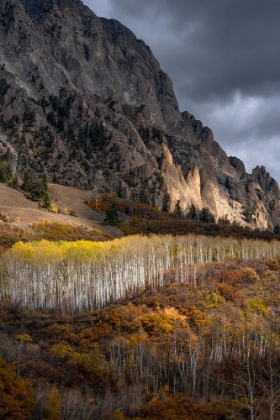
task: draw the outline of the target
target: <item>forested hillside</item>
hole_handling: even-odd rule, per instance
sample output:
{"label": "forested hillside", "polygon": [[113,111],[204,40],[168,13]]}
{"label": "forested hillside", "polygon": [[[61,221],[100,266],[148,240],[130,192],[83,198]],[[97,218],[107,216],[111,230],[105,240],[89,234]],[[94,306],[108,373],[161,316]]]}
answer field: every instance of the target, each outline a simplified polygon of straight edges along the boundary
{"label": "forested hillside", "polygon": [[[280,288],[280,243],[276,242],[192,236],[153,236],[149,237],[133,236],[109,242],[78,241],[74,242],[19,242],[1,255],[0,355],[8,365],[1,361],[0,370],[0,419],[103,419],[195,420],[199,419],[228,420],[279,419],[280,331],[279,326]],[[11,410],[20,395],[23,402],[17,410]]]}

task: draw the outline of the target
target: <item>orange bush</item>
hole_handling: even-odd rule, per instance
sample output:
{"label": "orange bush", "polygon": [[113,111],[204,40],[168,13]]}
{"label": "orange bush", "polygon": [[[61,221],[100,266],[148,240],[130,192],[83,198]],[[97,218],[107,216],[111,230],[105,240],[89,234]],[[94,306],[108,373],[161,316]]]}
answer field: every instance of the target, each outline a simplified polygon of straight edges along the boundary
{"label": "orange bush", "polygon": [[0,419],[19,420],[28,420],[32,418],[31,414],[35,405],[34,394],[30,382],[18,378],[13,368],[8,365],[4,360],[0,358]]}
{"label": "orange bush", "polygon": [[235,301],[239,298],[239,292],[230,284],[223,283],[219,283],[216,288],[216,292],[217,292],[222,296],[226,299],[225,300],[234,302]]}

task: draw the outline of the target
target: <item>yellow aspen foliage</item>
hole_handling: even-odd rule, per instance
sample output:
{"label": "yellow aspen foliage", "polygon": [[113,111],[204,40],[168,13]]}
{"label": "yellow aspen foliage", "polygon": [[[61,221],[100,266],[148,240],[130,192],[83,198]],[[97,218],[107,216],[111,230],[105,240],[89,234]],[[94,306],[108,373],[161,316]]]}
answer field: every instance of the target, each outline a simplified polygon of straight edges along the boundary
{"label": "yellow aspen foliage", "polygon": [[69,345],[66,345],[62,343],[60,343],[52,346],[52,354],[54,359],[67,359],[76,354],[74,348]]}
{"label": "yellow aspen foliage", "polygon": [[265,316],[268,314],[269,310],[267,306],[265,304],[263,300],[263,299],[257,297],[253,297],[255,298],[247,299],[245,303],[246,304],[246,308],[251,312],[256,312],[260,313]]}
{"label": "yellow aspen foliage", "polygon": [[58,209],[56,205],[53,203],[51,203],[49,207],[49,211],[54,213],[58,213]]}
{"label": "yellow aspen foliage", "polygon": [[15,336],[16,340],[21,342],[25,344],[26,344],[32,341],[32,339],[30,335],[26,334],[20,334]]}
{"label": "yellow aspen foliage", "polygon": [[225,298],[218,293],[217,292],[213,292],[209,290],[205,290],[203,294],[203,304],[206,309],[215,309],[220,305],[226,304],[224,303],[226,302]]}
{"label": "yellow aspen foliage", "polygon": [[42,260],[47,262],[48,263],[54,263],[62,254],[61,249],[61,245],[56,243],[45,240],[40,241],[32,243],[34,247],[34,261],[38,261]]}
{"label": "yellow aspen foliage", "polygon": [[114,329],[118,330],[121,326],[123,321],[123,317],[121,313],[120,315],[120,312],[116,310],[112,310],[111,313],[111,320],[110,318],[109,323],[113,328]]}
{"label": "yellow aspen foliage", "polygon": [[130,346],[135,347],[144,341],[145,341],[145,337],[142,335],[138,334],[134,334],[129,337],[129,338],[126,342],[127,345]]}
{"label": "yellow aspen foliage", "polygon": [[12,254],[10,255],[14,254],[15,259],[19,259],[19,261],[22,257],[26,262],[30,262],[31,261],[34,254],[34,248],[32,244],[33,243],[24,243],[21,241],[20,241],[15,244],[14,244],[12,248],[8,253]]}
{"label": "yellow aspen foliage", "polygon": [[143,317],[141,320],[144,330],[149,332],[152,333],[163,333],[172,331],[174,324],[176,321],[181,323],[183,321],[179,318],[177,318],[171,315],[166,314],[162,314],[152,313]]}

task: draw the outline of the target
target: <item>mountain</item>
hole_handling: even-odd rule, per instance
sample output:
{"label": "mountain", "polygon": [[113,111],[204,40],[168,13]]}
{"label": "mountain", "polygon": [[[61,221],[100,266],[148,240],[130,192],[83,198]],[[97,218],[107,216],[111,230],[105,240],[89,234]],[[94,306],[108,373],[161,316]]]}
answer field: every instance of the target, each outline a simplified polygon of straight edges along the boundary
{"label": "mountain", "polygon": [[163,72],[148,46],[118,21],[99,18],[79,0],[0,0],[1,11],[0,20],[0,147],[9,158],[15,171],[21,176],[28,170],[36,177],[46,173],[50,182],[91,190],[94,194],[113,191],[124,198],[150,203],[160,208],[170,198],[170,210],[174,209],[179,200],[182,211],[187,211],[192,204],[199,208],[207,207],[218,218],[260,228],[270,228],[280,221],[280,192],[276,181],[268,174],[263,166],[257,166],[251,174],[246,173],[244,165],[237,157],[229,157],[214,139],[213,132],[188,112],[180,112],[170,78]]}

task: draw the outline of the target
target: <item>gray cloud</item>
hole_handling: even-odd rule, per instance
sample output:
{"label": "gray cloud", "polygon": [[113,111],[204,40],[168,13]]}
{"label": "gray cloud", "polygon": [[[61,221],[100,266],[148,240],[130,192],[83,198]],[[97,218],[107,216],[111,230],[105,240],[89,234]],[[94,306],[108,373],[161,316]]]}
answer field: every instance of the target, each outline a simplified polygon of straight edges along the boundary
{"label": "gray cloud", "polygon": [[187,110],[212,128],[216,139],[225,149],[228,154],[233,154],[244,160],[248,171],[258,164],[263,164],[275,179],[280,180],[280,149],[279,144],[280,122],[279,114],[280,104],[280,64],[279,51],[280,27],[279,23],[280,9],[280,2],[276,0],[267,1],[263,0],[172,0],[140,0],[86,0],[86,4],[98,15],[118,19],[149,45],[163,68],[171,77],[181,110]]}

